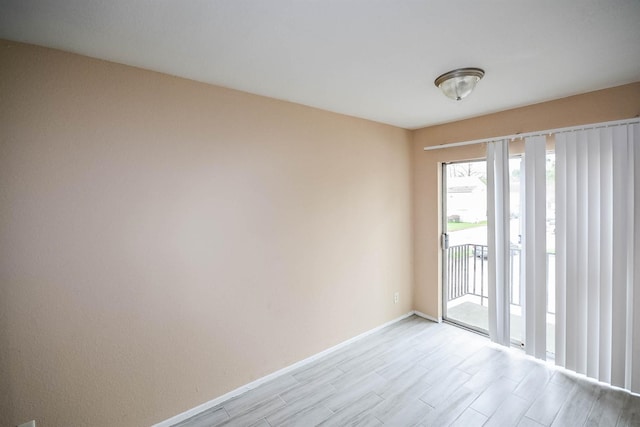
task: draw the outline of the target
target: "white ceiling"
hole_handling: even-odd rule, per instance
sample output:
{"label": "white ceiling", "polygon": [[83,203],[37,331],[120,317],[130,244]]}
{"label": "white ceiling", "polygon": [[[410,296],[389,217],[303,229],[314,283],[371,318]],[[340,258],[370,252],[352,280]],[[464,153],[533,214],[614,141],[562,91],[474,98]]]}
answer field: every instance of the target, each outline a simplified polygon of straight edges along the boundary
{"label": "white ceiling", "polygon": [[[640,81],[640,0],[483,0],[48,0],[0,0],[0,38],[37,44],[140,67],[407,128],[414,128],[466,118],[636,81]],[[470,66],[484,68],[487,74],[469,97],[459,103],[445,98],[433,84],[435,77],[451,69]]]}

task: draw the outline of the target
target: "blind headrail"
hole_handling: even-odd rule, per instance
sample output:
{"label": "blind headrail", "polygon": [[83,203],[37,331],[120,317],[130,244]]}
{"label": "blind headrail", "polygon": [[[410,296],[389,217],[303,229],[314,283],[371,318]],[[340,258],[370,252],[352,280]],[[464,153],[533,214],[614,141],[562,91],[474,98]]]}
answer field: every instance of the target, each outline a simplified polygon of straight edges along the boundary
{"label": "blind headrail", "polygon": [[593,124],[551,129],[547,130],[501,136],[487,138],[474,140],[429,146],[423,147],[424,151],[434,150],[453,147],[478,144],[490,142],[507,139],[511,141],[528,137],[539,136],[543,136],[576,131],[601,128],[640,123],[640,117],[634,117],[634,118]]}

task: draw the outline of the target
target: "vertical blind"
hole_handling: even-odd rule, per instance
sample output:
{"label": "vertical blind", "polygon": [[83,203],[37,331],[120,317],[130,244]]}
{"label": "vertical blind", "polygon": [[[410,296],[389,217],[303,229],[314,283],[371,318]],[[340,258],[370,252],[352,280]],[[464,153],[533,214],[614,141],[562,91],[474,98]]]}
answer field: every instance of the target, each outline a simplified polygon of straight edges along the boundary
{"label": "vertical blind", "polygon": [[582,374],[636,392],[640,392],[640,288],[636,285],[640,278],[636,270],[640,255],[640,227],[636,226],[640,217],[640,174],[635,173],[640,151],[637,146],[640,142],[638,123],[620,126],[556,134],[556,363]]}
{"label": "vertical blind", "polygon": [[[556,235],[555,274],[555,362],[559,365],[601,381],[640,393],[640,267],[640,173],[634,172],[640,163],[640,124],[634,123],[566,132],[556,134],[555,189],[555,231]],[[547,297],[546,188],[545,137],[536,136],[525,139],[523,190],[523,255],[525,350],[539,359],[546,359]],[[504,345],[509,345],[509,234],[509,202],[508,145],[506,141],[487,143],[489,244],[489,331],[491,339]]]}

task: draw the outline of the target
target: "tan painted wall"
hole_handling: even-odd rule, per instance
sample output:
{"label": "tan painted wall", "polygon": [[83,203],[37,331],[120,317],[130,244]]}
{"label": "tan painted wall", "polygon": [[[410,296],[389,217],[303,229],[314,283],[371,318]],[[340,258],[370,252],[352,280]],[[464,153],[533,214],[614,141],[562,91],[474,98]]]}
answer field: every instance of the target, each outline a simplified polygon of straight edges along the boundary
{"label": "tan painted wall", "polygon": [[441,163],[460,160],[485,158],[485,144],[428,151],[422,150],[426,146],[458,142],[593,123],[637,117],[640,113],[640,82],[632,84],[571,97],[475,118],[422,129],[415,131],[413,144],[414,166],[414,308],[433,317],[441,317],[441,290],[439,283],[441,260],[438,240],[441,228],[439,213],[440,194],[439,173]]}
{"label": "tan painted wall", "polygon": [[[397,128],[63,52],[9,42],[0,43],[0,425],[8,427],[35,418],[39,427],[84,427],[143,426],[159,422],[402,315],[412,309],[411,170],[411,132]],[[400,304],[393,305],[393,291],[400,291]]]}

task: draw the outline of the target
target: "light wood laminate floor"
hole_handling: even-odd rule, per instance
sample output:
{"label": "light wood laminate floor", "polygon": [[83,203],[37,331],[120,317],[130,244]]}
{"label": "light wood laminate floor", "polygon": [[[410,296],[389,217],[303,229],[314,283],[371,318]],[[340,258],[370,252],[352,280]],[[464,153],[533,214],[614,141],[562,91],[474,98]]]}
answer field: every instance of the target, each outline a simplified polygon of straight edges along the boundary
{"label": "light wood laminate floor", "polygon": [[516,350],[501,349],[489,343],[488,339],[447,324],[437,324],[415,316],[411,316],[313,362],[176,425],[180,427],[244,426],[265,427],[296,426],[452,426],[467,427],[482,426],[557,427],[561,426],[640,427],[640,397],[577,377],[519,355]]}

